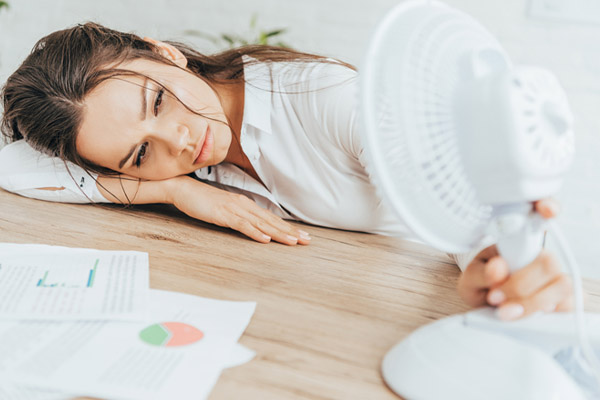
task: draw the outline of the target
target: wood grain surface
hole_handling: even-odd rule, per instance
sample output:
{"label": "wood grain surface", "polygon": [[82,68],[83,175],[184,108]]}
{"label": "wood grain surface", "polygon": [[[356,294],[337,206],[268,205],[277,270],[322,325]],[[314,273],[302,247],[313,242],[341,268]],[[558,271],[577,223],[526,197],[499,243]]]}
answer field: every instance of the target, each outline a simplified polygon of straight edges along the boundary
{"label": "wood grain surface", "polygon": [[[227,300],[249,300],[257,302],[256,312],[240,342],[258,353],[255,359],[241,366],[224,370],[209,399],[397,399],[380,378],[380,363],[387,350],[418,327],[448,315],[468,311],[454,290],[460,271],[447,255],[420,244],[389,237],[302,225],[313,236],[311,245],[290,247],[274,243],[260,245],[235,232],[196,221],[167,206],[155,205],[129,208],[113,205],[75,205],[45,202],[24,198],[0,190],[0,242],[35,243],[114,250],[136,250],[150,253],[150,287]],[[587,309],[600,312],[600,283],[587,281]]]}

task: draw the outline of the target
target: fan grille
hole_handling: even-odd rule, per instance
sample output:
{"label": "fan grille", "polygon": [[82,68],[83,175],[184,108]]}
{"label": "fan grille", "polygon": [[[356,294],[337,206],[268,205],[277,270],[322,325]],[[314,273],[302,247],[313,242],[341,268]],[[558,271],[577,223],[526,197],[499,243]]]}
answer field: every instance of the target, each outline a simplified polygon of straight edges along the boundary
{"label": "fan grille", "polygon": [[431,245],[450,252],[468,251],[482,239],[491,216],[491,209],[479,202],[472,184],[468,181],[462,163],[457,140],[457,128],[454,120],[457,88],[468,78],[461,75],[461,64],[474,49],[489,47],[502,50],[493,37],[472,18],[437,2],[417,2],[402,3],[384,20],[374,38],[364,68],[363,82],[365,131],[366,141],[373,177],[400,216],[416,234]]}

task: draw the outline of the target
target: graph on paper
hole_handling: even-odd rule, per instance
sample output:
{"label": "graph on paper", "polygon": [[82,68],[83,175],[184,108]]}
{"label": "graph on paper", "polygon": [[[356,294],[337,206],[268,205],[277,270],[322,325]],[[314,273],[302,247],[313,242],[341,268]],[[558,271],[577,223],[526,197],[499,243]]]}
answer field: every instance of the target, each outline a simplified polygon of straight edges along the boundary
{"label": "graph on paper", "polygon": [[68,275],[62,276],[57,279],[48,278],[50,271],[46,270],[43,276],[38,281],[36,286],[44,288],[58,287],[79,288],[92,288],[94,284],[98,264],[100,260],[96,258],[94,265],[85,276],[85,282],[82,275],[82,277],[77,277],[72,272]]}
{"label": "graph on paper", "polygon": [[146,308],[145,302],[148,292],[148,258],[146,253],[119,251],[104,251],[89,249],[74,249],[54,246],[32,245],[14,245],[0,244],[0,318],[71,319],[142,319]]}
{"label": "graph on paper", "polygon": [[140,332],[139,336],[142,341],[151,345],[165,347],[171,347],[187,345],[197,342],[202,339],[204,335],[202,331],[191,325],[180,322],[164,322],[162,323],[154,324],[147,327]]}

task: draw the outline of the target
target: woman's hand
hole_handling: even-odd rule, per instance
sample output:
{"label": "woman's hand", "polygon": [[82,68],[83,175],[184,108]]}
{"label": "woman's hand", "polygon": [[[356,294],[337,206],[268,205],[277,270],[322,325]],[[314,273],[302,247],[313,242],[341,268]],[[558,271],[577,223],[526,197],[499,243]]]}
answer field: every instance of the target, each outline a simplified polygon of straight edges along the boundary
{"label": "woman's hand", "polygon": [[97,180],[98,189],[107,200],[123,204],[137,204],[160,203],[173,204],[181,211],[194,218],[210,223],[236,230],[259,242],[266,243],[272,240],[289,245],[302,244],[309,244],[311,239],[308,233],[297,229],[269,211],[259,207],[256,203],[245,196],[228,192],[211,186],[186,176],[180,176],[160,181],[141,181],[137,178],[121,175],[119,176],[99,176]]}
{"label": "woman's hand", "polygon": [[[511,274],[507,263],[498,254],[496,246],[490,246],[479,253],[466,269],[459,280],[458,289],[460,295],[470,306],[479,306],[487,304],[498,307],[497,314],[502,319],[511,320],[523,317],[537,311],[567,311],[573,308],[572,290],[570,278],[562,272],[560,267],[552,255],[545,251],[541,252],[533,262],[521,269]],[[557,214],[558,206],[553,200],[543,200],[535,203],[535,208],[538,213],[547,219],[553,217]]]}
{"label": "woman's hand", "polygon": [[258,206],[254,201],[243,195],[228,192],[211,186],[188,177],[171,178],[171,196],[167,201],[173,204],[180,210],[192,217],[203,221],[236,230],[261,243],[267,243],[273,240],[287,245],[304,244],[309,244],[311,239],[308,233],[297,229],[269,211]]}

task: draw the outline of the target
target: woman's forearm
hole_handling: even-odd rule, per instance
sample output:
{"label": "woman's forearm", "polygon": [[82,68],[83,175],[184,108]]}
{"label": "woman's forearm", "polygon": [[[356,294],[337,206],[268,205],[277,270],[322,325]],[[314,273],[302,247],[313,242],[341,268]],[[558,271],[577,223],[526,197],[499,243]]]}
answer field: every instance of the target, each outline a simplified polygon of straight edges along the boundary
{"label": "woman's forearm", "polygon": [[175,198],[175,193],[185,184],[190,184],[193,179],[185,176],[181,176],[165,180],[157,181],[146,181],[123,175],[119,176],[98,176],[96,184],[101,194],[108,200],[115,203],[128,204],[144,204],[157,203],[174,204]]}

